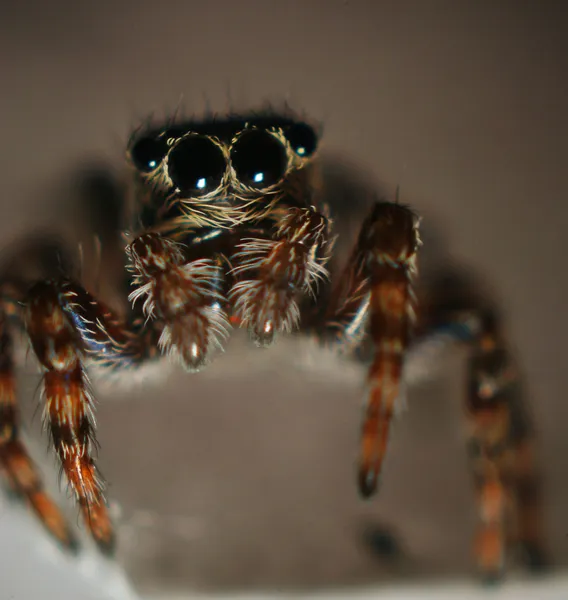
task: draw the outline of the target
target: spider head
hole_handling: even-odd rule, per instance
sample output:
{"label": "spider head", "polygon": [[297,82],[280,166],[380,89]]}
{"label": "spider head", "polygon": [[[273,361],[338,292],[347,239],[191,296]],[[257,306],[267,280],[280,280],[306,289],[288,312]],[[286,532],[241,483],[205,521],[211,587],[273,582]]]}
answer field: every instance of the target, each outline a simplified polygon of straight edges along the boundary
{"label": "spider head", "polygon": [[199,224],[229,227],[264,216],[288,192],[295,174],[309,164],[317,149],[317,136],[313,128],[302,122],[281,118],[256,117],[247,119],[239,118],[217,121],[184,124],[161,130],[148,131],[132,139],[128,152],[130,162],[142,178],[168,198],[168,203],[175,202],[180,204],[187,219]]}

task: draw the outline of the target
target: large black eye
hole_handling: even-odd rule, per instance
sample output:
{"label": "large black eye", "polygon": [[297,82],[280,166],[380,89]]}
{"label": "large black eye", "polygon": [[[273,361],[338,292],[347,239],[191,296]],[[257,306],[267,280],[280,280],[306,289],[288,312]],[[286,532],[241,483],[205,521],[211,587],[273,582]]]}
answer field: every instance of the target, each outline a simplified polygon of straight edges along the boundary
{"label": "large black eye", "polygon": [[226,162],[220,147],[207,137],[198,135],[191,135],[182,139],[173,147],[168,156],[167,163],[168,174],[174,186],[184,193],[204,195],[218,188],[222,181],[226,168]]}
{"label": "large black eye", "polygon": [[147,137],[139,140],[135,142],[130,151],[131,158],[134,165],[140,172],[147,173],[154,171],[160,164],[167,151],[167,146],[165,140]]}
{"label": "large black eye", "polygon": [[295,153],[302,157],[309,157],[314,153],[317,147],[317,137],[313,129],[308,125],[304,123],[296,123],[289,128],[286,132],[285,135]]}
{"label": "large black eye", "polygon": [[231,151],[231,161],[239,180],[247,186],[258,188],[266,188],[279,182],[286,172],[288,161],[285,148],[281,142],[267,132],[259,130],[252,130],[242,134],[234,144]]}

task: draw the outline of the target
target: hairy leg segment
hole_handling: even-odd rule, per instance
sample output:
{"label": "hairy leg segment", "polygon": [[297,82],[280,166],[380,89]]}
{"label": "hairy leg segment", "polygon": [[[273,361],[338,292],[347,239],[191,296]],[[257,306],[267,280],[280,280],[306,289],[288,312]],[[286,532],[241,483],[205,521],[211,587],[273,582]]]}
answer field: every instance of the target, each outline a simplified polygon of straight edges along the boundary
{"label": "hairy leg segment", "polygon": [[370,337],[372,348],[372,356],[367,378],[367,389],[362,428],[358,476],[358,485],[361,495],[366,498],[375,493],[386,452],[392,416],[399,395],[404,355],[409,345],[415,316],[415,297],[412,284],[416,273],[416,259],[419,246],[418,219],[410,209],[398,203],[381,202],[374,205],[363,225],[353,253],[331,294],[324,326],[327,338],[331,334],[336,343],[345,348],[356,349],[366,334]]}
{"label": "hairy leg segment", "polygon": [[35,513],[51,535],[66,548],[74,551],[78,548],[77,541],[60,510],[44,489],[40,473],[26,449],[20,435],[13,355],[13,344],[10,325],[3,310],[0,316],[0,468],[13,492],[27,503]]}
{"label": "hairy leg segment", "polygon": [[547,565],[542,526],[541,488],[534,456],[534,434],[523,396],[519,372],[508,346],[497,312],[485,299],[479,296],[464,279],[450,275],[437,280],[426,295],[420,321],[421,329],[417,343],[442,336],[447,342],[464,346],[468,353],[465,412],[467,428],[467,444],[476,497],[479,525],[473,549],[478,570],[483,580],[490,583],[501,580],[507,562],[517,548],[522,551],[522,559],[532,569],[539,569]]}
{"label": "hairy leg segment", "polygon": [[533,432],[522,399],[519,375],[496,320],[491,315],[480,318],[480,330],[471,343],[472,349],[469,365],[469,376],[466,409],[469,426],[470,458],[478,500],[480,521],[475,550],[478,567],[484,579],[490,582],[502,578],[509,554],[516,549],[521,551],[521,557],[531,569],[541,569],[547,564],[542,527],[541,489],[533,454]]}

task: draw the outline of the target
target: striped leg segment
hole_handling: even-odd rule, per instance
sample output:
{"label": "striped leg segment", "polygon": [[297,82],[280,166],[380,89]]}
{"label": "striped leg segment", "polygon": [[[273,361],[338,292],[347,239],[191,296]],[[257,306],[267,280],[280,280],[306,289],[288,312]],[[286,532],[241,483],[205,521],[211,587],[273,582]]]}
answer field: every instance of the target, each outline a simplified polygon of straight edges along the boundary
{"label": "striped leg segment", "polygon": [[392,416],[399,393],[404,354],[409,344],[415,311],[415,298],[412,285],[416,269],[416,254],[420,243],[417,218],[408,208],[397,203],[380,202],[376,204],[364,223],[351,259],[332,293],[327,315],[326,331],[333,336],[335,343],[351,349],[356,348],[368,333],[372,344],[372,359],[368,374],[368,388],[363,420],[358,479],[359,490],[363,497],[370,497],[376,490],[386,451]]}
{"label": "striped leg segment", "polygon": [[247,238],[237,246],[238,250],[232,257],[233,274],[239,280],[230,290],[229,299],[233,307],[233,316],[244,326],[248,328],[255,343],[260,346],[269,346],[279,332],[289,332],[298,327],[300,319],[299,298],[311,291],[318,281],[327,278],[326,262],[329,245],[329,220],[312,208],[289,208],[280,219],[271,239]]}
{"label": "striped leg segment", "polygon": [[85,521],[93,538],[103,551],[110,552],[114,545],[114,535],[103,492],[104,486],[93,457],[95,438],[94,402],[89,390],[82,358],[84,344],[74,322],[64,308],[65,300],[61,292],[61,285],[49,281],[36,284],[30,291],[26,305],[25,322],[32,347],[43,368],[43,388],[45,399],[45,420],[51,434],[51,440],[60,460],[62,469],[79,504]]}
{"label": "striped leg segment", "polygon": [[408,345],[411,320],[409,308],[412,302],[408,277],[404,269],[387,267],[376,269],[377,280],[371,284],[370,316],[370,329],[374,344],[374,354],[368,377],[368,393],[362,428],[361,452],[359,472],[359,488],[362,495],[367,498],[375,492],[385,456],[392,417],[399,394],[404,353]]}
{"label": "striped leg segment", "polygon": [[521,401],[518,374],[493,317],[482,319],[481,330],[474,342],[470,361],[467,412],[470,428],[471,462],[478,495],[480,523],[475,551],[479,569],[485,579],[492,581],[501,577],[508,551],[513,543],[525,549],[526,558],[532,567],[539,568],[546,564],[541,526],[540,486],[536,474],[532,450],[532,434],[527,415]]}
{"label": "striped leg segment", "polygon": [[376,490],[386,452],[392,416],[399,393],[404,354],[408,347],[414,318],[415,302],[412,286],[412,281],[416,271],[416,253],[420,243],[415,215],[407,208],[398,204],[382,203],[376,205],[361,232],[361,245],[367,249],[364,266],[367,273],[370,296],[369,301],[369,332],[374,346],[372,362],[368,374],[368,392],[363,421],[358,481],[360,493],[365,497],[370,497]]}
{"label": "striped leg segment", "polygon": [[159,343],[160,349],[178,359],[187,371],[198,371],[206,365],[214,351],[221,349],[228,336],[230,327],[229,320],[224,308],[224,302],[220,291],[224,282],[222,266],[212,259],[199,259],[188,261],[185,256],[186,247],[156,233],[147,233],[137,238],[127,249],[130,262],[129,268],[134,275],[133,282],[137,289],[130,294],[130,300],[144,299],[144,312],[149,317],[156,317],[164,324]]}
{"label": "striped leg segment", "polygon": [[15,378],[13,369],[12,342],[4,314],[0,318],[0,465],[12,490],[26,501],[52,536],[65,547],[71,550],[77,550],[77,543],[65,519],[57,506],[45,491],[39,472],[19,437],[18,412],[16,401]]}
{"label": "striped leg segment", "polygon": [[471,461],[476,489],[479,509],[480,523],[474,550],[478,566],[483,578],[490,582],[500,578],[505,565],[507,538],[507,517],[510,513],[513,499],[511,485],[511,449],[509,441],[511,422],[510,408],[505,393],[504,368],[508,368],[503,361],[504,355],[498,346],[495,337],[488,332],[482,331],[475,341],[469,366],[469,377],[467,411],[469,426]]}

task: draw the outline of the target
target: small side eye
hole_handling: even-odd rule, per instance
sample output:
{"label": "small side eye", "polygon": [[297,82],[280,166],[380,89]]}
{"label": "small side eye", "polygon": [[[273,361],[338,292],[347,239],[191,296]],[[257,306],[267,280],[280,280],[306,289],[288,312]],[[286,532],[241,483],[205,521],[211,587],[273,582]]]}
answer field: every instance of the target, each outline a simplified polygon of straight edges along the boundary
{"label": "small side eye", "polygon": [[306,158],[312,155],[317,148],[317,136],[312,127],[304,123],[296,123],[289,128],[285,133],[285,136],[294,152],[299,156]]}
{"label": "small side eye", "polygon": [[131,159],[136,169],[143,173],[149,173],[157,169],[161,163],[167,151],[167,146],[164,139],[148,138],[142,138],[135,142],[130,151]]}
{"label": "small side eye", "polygon": [[195,135],[190,135],[181,139],[170,151],[167,157],[167,172],[174,186],[183,193],[201,196],[215,190],[221,185],[226,169],[226,162],[222,151],[212,140],[205,136]]}
{"label": "small side eye", "polygon": [[279,182],[285,174],[288,166],[288,159],[285,148],[281,142],[268,132],[260,130],[251,130],[242,134],[234,144],[231,150],[231,161],[240,182],[247,186],[259,189],[267,188]]}

